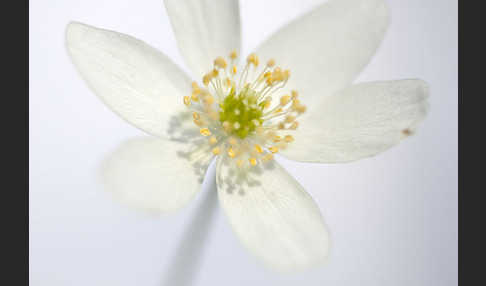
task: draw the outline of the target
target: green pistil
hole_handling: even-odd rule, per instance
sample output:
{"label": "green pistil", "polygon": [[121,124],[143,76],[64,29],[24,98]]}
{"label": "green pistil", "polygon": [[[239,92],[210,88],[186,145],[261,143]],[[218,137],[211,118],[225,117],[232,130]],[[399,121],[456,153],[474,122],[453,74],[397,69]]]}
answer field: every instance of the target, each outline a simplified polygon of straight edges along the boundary
{"label": "green pistil", "polygon": [[[255,92],[248,88],[244,88],[237,96],[234,88],[232,88],[229,95],[226,97],[220,106],[221,110],[219,114],[220,122],[222,123],[226,121],[232,125],[231,134],[235,135],[242,139],[255,132],[256,127],[263,122],[262,116],[264,103],[262,101],[259,105]],[[234,126],[239,124],[239,128],[234,128]]]}

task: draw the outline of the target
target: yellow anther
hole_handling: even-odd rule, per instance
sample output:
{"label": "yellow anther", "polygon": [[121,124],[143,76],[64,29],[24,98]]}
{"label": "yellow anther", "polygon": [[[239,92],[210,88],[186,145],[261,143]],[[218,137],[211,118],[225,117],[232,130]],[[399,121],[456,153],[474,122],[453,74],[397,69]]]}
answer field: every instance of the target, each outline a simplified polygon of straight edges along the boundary
{"label": "yellow anther", "polygon": [[262,159],[264,162],[269,161],[273,159],[273,154],[270,153],[266,154],[266,155],[262,157]]}
{"label": "yellow anther", "polygon": [[200,130],[200,134],[204,136],[209,136],[211,135],[211,131],[207,128],[201,128]]}
{"label": "yellow anther", "polygon": [[215,155],[219,155],[220,153],[220,148],[218,147],[216,147],[212,149],[212,153]]}
{"label": "yellow anther", "polygon": [[294,121],[295,121],[296,117],[292,115],[287,115],[285,119],[286,124],[287,123],[290,123]]}
{"label": "yellow anther", "polygon": [[208,86],[210,82],[212,79],[211,74],[207,74],[203,76],[203,84],[207,86]]}
{"label": "yellow anther", "polygon": [[257,55],[253,53],[248,56],[247,61],[248,64],[253,64],[256,68],[259,64],[259,59]]}
{"label": "yellow anther", "polygon": [[292,90],[291,93],[291,99],[294,100],[298,97],[298,92],[294,90]]}
{"label": "yellow anther", "polygon": [[281,112],[284,110],[281,108],[276,109],[273,113],[276,114]]}
{"label": "yellow anther", "polygon": [[270,86],[273,84],[274,80],[272,77],[273,76],[270,76],[266,78],[266,83],[269,87]]}
{"label": "yellow anther", "polygon": [[271,77],[272,73],[270,72],[265,72],[263,76],[265,77],[263,78],[267,78],[266,79],[270,77]]}
{"label": "yellow anther", "polygon": [[191,101],[189,96],[184,96],[183,100],[185,105],[188,106],[191,104]]}
{"label": "yellow anther", "polygon": [[238,167],[242,167],[244,163],[245,162],[241,159],[237,159],[239,160],[236,160],[236,163]]}
{"label": "yellow anther", "polygon": [[291,97],[289,95],[285,95],[281,97],[280,100],[280,104],[281,106],[285,106],[286,104],[290,102]]}
{"label": "yellow anther", "polygon": [[222,57],[217,57],[214,61],[214,66],[224,69],[227,67],[227,63],[225,59]]}
{"label": "yellow anther", "polygon": [[225,82],[226,87],[230,87],[232,84],[232,82],[230,78],[227,78],[226,77]]}
{"label": "yellow anther", "polygon": [[191,99],[196,102],[200,100],[199,99],[198,95],[201,94],[201,89],[199,87],[195,87],[197,88],[194,88],[191,96]]}
{"label": "yellow anther", "polygon": [[306,107],[305,105],[300,105],[296,107],[295,106],[295,110],[300,114],[305,112],[307,108]]}
{"label": "yellow anther", "polygon": [[216,137],[215,136],[211,136],[213,137],[210,137],[209,142],[212,146],[213,145],[217,143],[218,141]]}
{"label": "yellow anther", "polygon": [[284,141],[288,143],[293,142],[294,140],[293,136],[289,135],[287,135],[284,137]]}
{"label": "yellow anther", "polygon": [[265,100],[264,107],[263,105],[264,109],[268,109],[269,108],[271,104],[271,100]]}
{"label": "yellow anther", "polygon": [[192,94],[195,95],[199,95],[201,93],[201,89],[198,87],[194,87],[196,88],[193,88]]}
{"label": "yellow anther", "polygon": [[227,152],[228,156],[231,156],[229,157],[233,158],[237,155],[236,154],[232,147],[228,148]]}
{"label": "yellow anther", "polygon": [[233,65],[232,69],[232,73],[235,74],[237,73],[237,69],[236,65]]}
{"label": "yellow anther", "polygon": [[290,125],[289,129],[294,130],[296,130],[298,127],[299,124],[296,120],[295,122],[293,122],[291,126]]}
{"label": "yellow anther", "polygon": [[231,52],[229,56],[231,60],[233,60],[237,58],[237,53],[235,50]]}
{"label": "yellow anther", "polygon": [[277,153],[278,152],[278,148],[274,146],[267,148],[273,153]]}
{"label": "yellow anther", "polygon": [[262,153],[263,152],[263,148],[259,145],[257,144],[256,143],[254,147],[255,149],[258,153]]}
{"label": "yellow anther", "polygon": [[292,103],[292,108],[294,108],[294,109],[300,105],[300,100],[296,98],[295,98]]}
{"label": "yellow anther", "polygon": [[199,88],[198,83],[195,81],[194,80],[191,84],[193,89],[195,89]]}
{"label": "yellow anther", "polygon": [[280,142],[282,139],[282,137],[277,135],[275,135],[272,140],[275,142]]}
{"label": "yellow anther", "polygon": [[257,161],[256,158],[252,158],[254,157],[250,158],[249,157],[249,161],[252,166],[256,166],[257,165]]}
{"label": "yellow anther", "polygon": [[275,64],[275,60],[274,59],[270,59],[267,63],[267,67],[271,67],[270,68],[274,66]]}
{"label": "yellow anther", "polygon": [[219,75],[219,71],[217,69],[213,69],[211,73],[212,78],[217,77]]}
{"label": "yellow anther", "polygon": [[285,123],[284,122],[280,122],[279,124],[278,122],[278,129],[282,130],[285,129]]}
{"label": "yellow anther", "polygon": [[196,120],[200,119],[200,115],[196,112],[193,112],[192,115],[194,120]]}
{"label": "yellow anther", "polygon": [[276,67],[273,72],[272,75],[273,80],[278,82],[283,80],[284,78],[282,71],[280,67]]}

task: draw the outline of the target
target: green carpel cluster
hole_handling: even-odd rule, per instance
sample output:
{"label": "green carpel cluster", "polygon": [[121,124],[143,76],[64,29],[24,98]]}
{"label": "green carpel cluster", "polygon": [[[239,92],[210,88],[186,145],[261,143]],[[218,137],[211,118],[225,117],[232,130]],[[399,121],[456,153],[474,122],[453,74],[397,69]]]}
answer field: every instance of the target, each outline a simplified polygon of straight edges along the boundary
{"label": "green carpel cluster", "polygon": [[236,94],[235,89],[232,88],[229,95],[225,97],[220,106],[219,120],[224,126],[226,121],[230,124],[227,130],[231,135],[235,135],[242,139],[255,132],[257,126],[261,125],[263,121],[262,117],[263,113],[264,102],[258,103],[258,99],[254,91],[248,88],[244,88],[239,94]]}

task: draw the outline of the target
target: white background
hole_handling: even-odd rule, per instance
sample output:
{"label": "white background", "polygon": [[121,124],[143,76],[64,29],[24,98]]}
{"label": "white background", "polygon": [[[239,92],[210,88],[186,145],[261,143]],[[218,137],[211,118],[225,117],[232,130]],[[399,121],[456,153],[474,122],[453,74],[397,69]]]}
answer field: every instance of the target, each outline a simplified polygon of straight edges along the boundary
{"label": "white background", "polygon": [[[97,286],[116,285],[172,286],[177,285],[399,285],[407,286],[457,285],[457,2],[453,0],[390,0],[392,23],[378,52],[357,81],[422,78],[431,85],[431,111],[416,135],[377,157],[346,164],[325,165],[297,163],[281,159],[282,163],[316,200],[332,233],[332,253],[327,265],[301,273],[282,275],[267,269],[239,243],[219,207],[210,182],[191,204],[176,213],[162,216],[136,211],[118,203],[97,182],[98,169],[102,160],[124,140],[143,133],[116,116],[88,89],[71,64],[64,46],[64,29],[71,19],[133,35],[160,49],[177,63],[183,66],[162,0],[30,0],[30,280],[32,286],[83,285]],[[289,20],[309,10],[323,0],[240,0],[244,52],[248,52],[267,36]]]}

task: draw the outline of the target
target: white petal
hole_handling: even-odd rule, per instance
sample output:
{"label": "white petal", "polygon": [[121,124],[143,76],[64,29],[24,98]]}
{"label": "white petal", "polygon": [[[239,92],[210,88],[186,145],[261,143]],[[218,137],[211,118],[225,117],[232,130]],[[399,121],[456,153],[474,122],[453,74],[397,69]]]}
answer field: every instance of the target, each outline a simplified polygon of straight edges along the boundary
{"label": "white petal", "polygon": [[73,22],[67,26],[66,35],[67,47],[73,61],[78,70],[90,87],[113,111],[133,125],[153,135],[164,137],[168,136],[169,121],[176,112],[184,110],[183,95],[190,94],[191,84],[190,78],[163,54],[141,41],[130,36],[115,32],[101,29],[79,23]]}
{"label": "white petal", "polygon": [[329,235],[319,209],[313,200],[298,183],[281,167],[274,161],[265,168],[252,167],[250,172],[242,173],[228,157],[218,159],[217,168],[217,183],[219,200],[224,210],[234,231],[248,250],[261,259],[270,267],[283,272],[293,271],[314,266],[324,262],[328,254],[329,246]]}
{"label": "white petal", "polygon": [[388,11],[384,0],[332,0],[322,5],[276,32],[259,47],[256,52],[264,59],[274,58],[278,65],[291,70],[291,76],[287,87],[298,90],[303,96],[303,100],[311,109],[314,102],[324,95],[330,95],[334,92],[350,84],[370,60],[380,43],[388,25]]}
{"label": "white petal", "polygon": [[104,160],[101,173],[103,182],[107,190],[113,193],[115,198],[133,207],[146,210],[165,212],[173,211],[178,209],[190,201],[199,190],[209,163],[212,157],[208,151],[200,156],[187,157],[186,153],[188,148],[187,144],[151,137],[129,139],[123,143],[111,154]]}
{"label": "white petal", "polygon": [[194,73],[199,80],[206,73],[212,69],[214,59],[219,56],[227,57],[235,49],[238,53],[240,49],[240,20],[238,0],[165,0],[165,4],[174,32],[178,46],[189,67]]}
{"label": "white petal", "polygon": [[286,150],[282,150],[282,154],[291,159],[300,161],[333,163],[351,161],[375,155],[397,144],[408,135],[413,134],[419,123],[425,118],[428,107],[427,98],[429,93],[427,84],[420,80],[399,80],[397,81],[371,82],[354,85],[328,97],[323,97],[315,110],[303,118],[295,135],[295,140]]}

